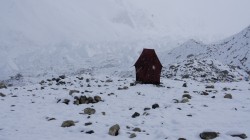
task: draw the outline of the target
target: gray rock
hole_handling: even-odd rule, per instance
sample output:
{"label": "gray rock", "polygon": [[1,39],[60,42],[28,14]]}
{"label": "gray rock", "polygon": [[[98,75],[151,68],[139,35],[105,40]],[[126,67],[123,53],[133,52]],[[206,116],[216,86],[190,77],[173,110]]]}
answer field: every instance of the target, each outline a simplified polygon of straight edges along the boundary
{"label": "gray rock", "polygon": [[81,104],[85,104],[87,101],[87,97],[85,96],[80,96],[79,103]]}
{"label": "gray rock", "polygon": [[97,102],[101,101],[103,99],[99,96],[94,96],[94,100]]}
{"label": "gray rock", "polygon": [[0,97],[5,97],[6,95],[0,92]]}
{"label": "gray rock", "polygon": [[132,116],[132,118],[136,118],[137,117],[141,115],[137,112],[135,112]]}
{"label": "gray rock", "polygon": [[234,134],[230,136],[234,137],[238,137],[242,139],[246,139],[247,138],[246,134],[242,133],[243,134]]}
{"label": "gray rock", "polygon": [[185,97],[181,100],[181,103],[185,103],[189,102],[189,99]]}
{"label": "gray rock", "polygon": [[7,86],[2,82],[0,82],[0,89],[7,88]]}
{"label": "gray rock", "polygon": [[190,94],[183,94],[182,98],[186,98],[191,99],[192,98]]}
{"label": "gray rock", "polygon": [[92,122],[88,122],[84,124],[85,126],[92,125]]}
{"label": "gray rock", "polygon": [[182,87],[187,87],[187,83],[184,83]]}
{"label": "gray rock", "polygon": [[159,108],[159,106],[156,102],[156,104],[153,104],[152,107],[154,109]]}
{"label": "gray rock", "polygon": [[141,129],[137,127],[132,130],[132,131],[137,132],[141,132]]}
{"label": "gray rock", "polygon": [[95,131],[91,130],[84,133],[89,134],[95,133],[93,132]]}
{"label": "gray rock", "polygon": [[177,140],[187,140],[184,138],[180,138]]}
{"label": "gray rock", "polygon": [[117,123],[115,126],[114,124],[111,128],[110,126],[109,133],[108,134],[112,136],[117,136],[119,133],[120,127]]}
{"label": "gray rock", "polygon": [[70,120],[66,120],[68,121],[64,121],[61,126],[62,127],[70,127],[75,125],[74,121]]}
{"label": "gray rock", "polygon": [[226,94],[224,97],[224,98],[231,99],[232,99],[232,95],[230,94]]}
{"label": "gray rock", "polygon": [[76,90],[70,90],[69,93],[69,95],[71,95],[75,93],[80,93],[80,91]]}
{"label": "gray rock", "polygon": [[203,139],[214,139],[214,138],[218,137],[218,133],[216,132],[203,132],[201,133],[200,134],[200,138]]}
{"label": "gray rock", "polygon": [[212,88],[213,90],[214,86],[215,85],[208,85],[204,88]]}
{"label": "gray rock", "polygon": [[86,114],[90,115],[95,114],[96,110],[92,108],[85,108],[84,110],[84,114]]}
{"label": "gray rock", "polygon": [[64,99],[63,102],[64,103],[68,105],[70,101],[69,99]]}
{"label": "gray rock", "polygon": [[129,138],[135,138],[137,136],[135,135],[137,134],[133,133],[131,134],[130,134]]}

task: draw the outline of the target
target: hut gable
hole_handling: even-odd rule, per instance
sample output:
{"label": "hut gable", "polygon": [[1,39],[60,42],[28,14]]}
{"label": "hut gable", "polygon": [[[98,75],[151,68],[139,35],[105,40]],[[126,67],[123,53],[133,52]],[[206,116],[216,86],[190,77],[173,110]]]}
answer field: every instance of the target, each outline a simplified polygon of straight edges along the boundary
{"label": "hut gable", "polygon": [[160,77],[161,73],[162,65],[157,56],[154,49],[143,49],[143,50],[140,56],[134,65],[136,70],[136,81],[139,81],[146,84],[160,84]]}

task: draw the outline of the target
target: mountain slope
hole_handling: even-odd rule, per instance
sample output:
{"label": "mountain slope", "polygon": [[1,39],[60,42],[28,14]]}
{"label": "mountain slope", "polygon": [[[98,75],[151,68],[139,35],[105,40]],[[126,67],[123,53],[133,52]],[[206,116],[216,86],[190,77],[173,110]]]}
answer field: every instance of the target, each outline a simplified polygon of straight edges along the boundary
{"label": "mountain slope", "polygon": [[166,66],[172,63],[180,62],[187,59],[188,57],[193,56],[198,59],[212,58],[221,62],[228,65],[237,66],[242,69],[249,72],[250,70],[250,26],[249,26],[239,33],[228,38],[222,41],[212,44],[205,44],[191,40],[183,44],[179,47],[167,52],[165,52],[161,54],[163,62]]}

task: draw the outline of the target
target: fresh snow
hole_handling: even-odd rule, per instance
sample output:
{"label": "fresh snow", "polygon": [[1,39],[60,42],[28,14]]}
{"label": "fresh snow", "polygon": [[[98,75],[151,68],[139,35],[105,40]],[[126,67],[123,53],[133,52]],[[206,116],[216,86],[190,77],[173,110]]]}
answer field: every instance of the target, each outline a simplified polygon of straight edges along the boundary
{"label": "fresh snow", "polygon": [[[232,132],[245,133],[249,138],[250,134],[249,124],[250,126],[250,94],[248,94],[250,90],[250,82],[222,83],[211,84],[216,88],[212,89],[206,88],[207,84],[191,81],[193,80],[179,81],[162,78],[162,87],[151,85],[143,85],[129,86],[134,79],[132,78],[107,77],[104,75],[94,76],[83,74],[76,77],[83,77],[83,81],[75,77],[69,77],[60,81],[65,81],[67,85],[56,85],[56,81],[46,82],[42,84],[30,84],[26,86],[15,87],[8,87],[8,89],[1,89],[0,92],[4,93],[7,97],[0,97],[0,104],[1,108],[0,119],[0,140],[6,140],[23,139],[28,140],[35,139],[39,140],[46,139],[50,140],[71,139],[124,139],[129,139],[130,133],[133,133],[132,129],[136,127],[141,128],[142,132],[135,132],[137,136],[136,139],[176,139],[180,138],[193,139],[200,139],[199,134],[204,131],[211,131],[220,132],[218,140],[230,140],[237,139],[229,136]],[[93,104],[89,104],[73,105],[74,97],[81,95],[92,96],[99,95],[103,101]],[[115,124],[119,124],[121,128],[117,137],[108,135],[109,128]],[[186,103],[175,103],[177,98],[180,102],[185,90],[193,97]],[[97,112],[88,119],[88,115],[81,114],[86,107],[93,107]],[[72,120],[76,122],[75,126],[64,128],[61,127],[62,122],[68,120]],[[224,99],[226,92],[232,94],[233,99]],[[69,90],[79,90],[80,92],[69,96]],[[59,100],[70,99],[69,105],[57,101]],[[131,118],[135,111],[141,114],[139,117]],[[158,103],[160,108],[152,109],[152,104]],[[118,90],[118,87],[128,86],[127,90]],[[94,130],[94,134],[84,134],[90,130]],[[151,108],[149,111],[144,111],[145,106]],[[84,126],[88,122],[92,122],[91,126]],[[210,95],[202,95],[203,92],[208,92]],[[183,83],[187,83],[187,87],[182,87]],[[55,120],[48,121],[48,118],[55,118]],[[150,113],[146,116],[144,112]],[[107,115],[102,115],[103,111]],[[88,83],[86,79],[90,80]]]}

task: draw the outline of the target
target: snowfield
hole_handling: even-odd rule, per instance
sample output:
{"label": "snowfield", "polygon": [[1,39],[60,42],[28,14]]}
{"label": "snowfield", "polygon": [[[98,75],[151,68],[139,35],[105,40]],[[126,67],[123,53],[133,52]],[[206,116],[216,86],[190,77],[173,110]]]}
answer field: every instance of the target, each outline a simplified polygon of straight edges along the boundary
{"label": "snowfield", "polygon": [[[230,135],[239,134],[244,134],[249,137],[250,135],[250,83],[245,81],[228,83],[213,83],[208,84],[197,82],[190,80],[170,80],[165,78],[161,78],[162,86],[135,84],[137,85],[129,84],[134,82],[134,78],[108,77],[104,75],[93,76],[86,74],[81,75],[50,79],[42,81],[38,84],[31,84],[23,86],[16,86],[0,89],[0,92],[7,96],[0,96],[0,104],[1,108],[0,119],[0,140],[13,140],[17,139],[24,140],[30,140],[34,139],[41,140],[45,139],[49,140],[72,139],[78,140],[83,139],[128,139],[132,133],[136,134],[135,139],[166,139],[175,140],[180,138],[191,139],[200,139],[200,134],[204,131],[210,131],[219,133],[217,140],[232,140],[241,139]],[[75,105],[76,97],[84,96],[88,97],[101,96],[101,102]],[[120,127],[118,136],[109,136],[109,128],[117,123]],[[75,125],[70,127],[61,127],[62,123],[67,120],[75,121]],[[84,114],[84,108],[91,108],[95,109],[95,113],[91,115]],[[132,119],[132,116],[136,111],[140,115]],[[159,104],[158,108],[152,109],[153,104]],[[224,98],[226,94],[232,94],[232,99],[229,97]],[[92,134],[87,134],[90,130],[94,130]],[[132,131],[135,128],[141,128],[139,129]],[[189,94],[190,96],[184,95]]]}

